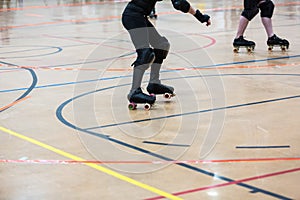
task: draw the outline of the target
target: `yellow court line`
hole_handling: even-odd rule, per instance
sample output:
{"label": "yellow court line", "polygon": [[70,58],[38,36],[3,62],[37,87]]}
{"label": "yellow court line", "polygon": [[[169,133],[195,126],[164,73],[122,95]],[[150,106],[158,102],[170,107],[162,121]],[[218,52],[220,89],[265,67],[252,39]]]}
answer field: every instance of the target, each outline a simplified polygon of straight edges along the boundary
{"label": "yellow court line", "polygon": [[[83,165],[86,165],[97,170],[105,173],[119,179],[139,187],[149,191],[165,197],[172,200],[182,200],[182,198],[180,198],[169,193],[163,191],[159,189],[148,185],[118,173],[114,171],[99,165],[90,163],[86,163]],[[46,144],[34,139],[28,137],[8,129],[1,126],[0,125],[0,130],[6,133],[24,140],[36,145],[60,155],[73,160],[78,161],[85,161],[84,159],[71,154]]]}

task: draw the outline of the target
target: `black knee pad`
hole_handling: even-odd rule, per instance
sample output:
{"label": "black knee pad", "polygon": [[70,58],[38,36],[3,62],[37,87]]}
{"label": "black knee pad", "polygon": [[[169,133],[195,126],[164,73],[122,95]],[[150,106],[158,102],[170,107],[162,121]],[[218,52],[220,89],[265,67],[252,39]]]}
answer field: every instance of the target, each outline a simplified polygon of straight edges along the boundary
{"label": "black knee pad", "polygon": [[154,63],[160,63],[160,65],[167,56],[170,48],[170,44],[166,38],[164,37],[162,37],[159,43],[154,48],[155,58]]}
{"label": "black knee pad", "polygon": [[155,54],[152,48],[143,48],[145,49],[140,49],[136,50],[136,51],[138,55],[137,56],[137,60],[136,58],[135,62],[131,65],[135,67],[140,66],[144,66],[142,67],[146,69],[148,68],[150,64],[152,64],[155,58]]}
{"label": "black knee pad", "polygon": [[260,17],[264,17],[271,18],[273,15],[274,10],[275,6],[274,3],[270,0],[267,0],[265,1],[260,4],[259,3],[259,7],[261,11],[260,15],[262,16]]}
{"label": "black knee pad", "polygon": [[258,14],[259,10],[258,8],[254,8],[250,9],[244,9],[241,15],[243,16],[250,21]]}

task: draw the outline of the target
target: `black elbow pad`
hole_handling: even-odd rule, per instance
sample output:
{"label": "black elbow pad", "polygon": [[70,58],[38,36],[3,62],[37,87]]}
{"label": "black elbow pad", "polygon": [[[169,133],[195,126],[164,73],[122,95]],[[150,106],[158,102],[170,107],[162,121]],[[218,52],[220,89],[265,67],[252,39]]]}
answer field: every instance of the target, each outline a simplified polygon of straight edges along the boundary
{"label": "black elbow pad", "polygon": [[184,0],[172,0],[173,7],[177,10],[179,10],[185,13],[187,13],[189,11],[190,7],[190,5],[188,1]]}

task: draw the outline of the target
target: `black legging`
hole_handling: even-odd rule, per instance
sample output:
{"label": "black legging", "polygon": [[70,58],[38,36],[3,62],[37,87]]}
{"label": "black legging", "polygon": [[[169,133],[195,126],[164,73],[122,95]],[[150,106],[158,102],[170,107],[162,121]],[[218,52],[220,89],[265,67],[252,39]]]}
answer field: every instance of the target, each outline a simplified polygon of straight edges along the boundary
{"label": "black legging", "polygon": [[122,15],[122,23],[129,33],[136,50],[139,49],[145,48],[149,48],[151,46],[150,45],[154,48],[159,45],[159,42],[162,36],[159,34],[153,25],[148,19],[146,16],[139,16]]}

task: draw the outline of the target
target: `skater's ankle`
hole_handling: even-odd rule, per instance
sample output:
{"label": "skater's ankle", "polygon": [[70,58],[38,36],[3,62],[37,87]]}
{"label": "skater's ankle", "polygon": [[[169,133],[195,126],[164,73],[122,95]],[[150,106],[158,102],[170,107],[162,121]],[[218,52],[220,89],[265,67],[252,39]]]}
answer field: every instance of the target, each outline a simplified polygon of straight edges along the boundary
{"label": "skater's ankle", "polygon": [[269,39],[277,37],[276,34],[272,34],[272,35],[267,38]]}
{"label": "skater's ankle", "polygon": [[160,80],[157,80],[153,81],[149,81],[149,84],[147,85],[154,84],[161,84],[161,81]]}

